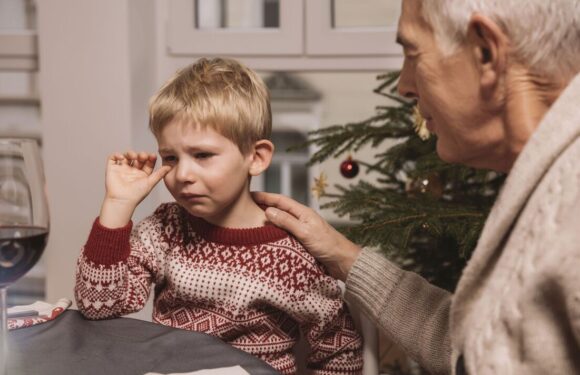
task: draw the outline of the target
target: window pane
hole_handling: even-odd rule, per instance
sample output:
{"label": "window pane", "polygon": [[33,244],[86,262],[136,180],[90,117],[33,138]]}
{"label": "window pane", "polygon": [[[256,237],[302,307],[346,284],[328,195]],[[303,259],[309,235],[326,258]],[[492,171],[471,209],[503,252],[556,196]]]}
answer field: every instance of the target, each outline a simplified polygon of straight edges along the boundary
{"label": "window pane", "polygon": [[235,28],[279,28],[279,0],[196,0],[196,26],[200,29]]}
{"label": "window pane", "polygon": [[[271,136],[271,140],[275,146],[275,150],[276,154],[283,154],[288,153],[287,150],[288,148],[302,144],[308,140],[304,134],[294,131],[274,131]],[[290,153],[292,154],[299,154],[308,155],[308,149],[306,148],[295,150]]]}
{"label": "window pane", "polygon": [[292,178],[291,182],[292,188],[292,198],[297,201],[305,205],[309,205],[308,179],[307,169],[305,165],[293,165],[291,169],[291,174]]}
{"label": "window pane", "polygon": [[31,0],[0,0],[0,30],[5,29],[16,29],[20,30],[25,29],[36,29],[35,21],[36,17],[35,14],[36,10],[34,6],[34,2]]}
{"label": "window pane", "polygon": [[381,27],[396,26],[401,10],[401,0],[367,0],[363,1],[357,0],[332,0],[333,24],[333,28],[366,27]]}
{"label": "window pane", "polygon": [[306,166],[309,159],[308,149],[304,148],[288,152],[289,147],[300,145],[306,141],[306,135],[296,131],[273,131],[271,139],[275,146],[275,153],[272,163],[265,174],[265,190],[271,192],[285,194],[302,203],[308,205],[309,203],[308,170]]}
{"label": "window pane", "polygon": [[[25,72],[0,71],[0,97],[25,97],[34,96],[37,94],[34,90],[35,83],[33,73]],[[2,110],[0,107],[0,113]]]}
{"label": "window pane", "polygon": [[281,193],[281,169],[279,164],[271,164],[269,168],[266,171],[264,175],[264,183],[265,191],[273,193]]}

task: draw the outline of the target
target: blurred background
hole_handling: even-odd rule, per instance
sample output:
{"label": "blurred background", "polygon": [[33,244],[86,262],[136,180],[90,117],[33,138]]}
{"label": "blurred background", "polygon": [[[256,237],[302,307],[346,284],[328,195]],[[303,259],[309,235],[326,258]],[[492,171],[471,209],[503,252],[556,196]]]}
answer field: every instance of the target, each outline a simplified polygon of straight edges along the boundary
{"label": "blurred background", "polygon": [[[99,210],[104,193],[104,173],[106,157],[112,152],[130,149],[156,151],[156,144],[147,127],[147,103],[157,88],[177,70],[201,57],[226,56],[238,59],[261,74],[272,92],[273,140],[277,147],[272,167],[262,176],[253,180],[253,189],[280,192],[318,209],[320,203],[312,194],[313,181],[323,173],[328,177],[328,184],[357,182],[360,178],[373,179],[372,175],[361,174],[347,181],[340,171],[342,160],[330,160],[310,168],[304,167],[314,149],[286,152],[287,147],[303,142],[310,131],[337,124],[343,124],[369,117],[386,100],[373,93],[378,75],[402,67],[402,52],[395,42],[396,25],[400,12],[400,0],[14,0],[0,0],[0,136],[34,137],[42,145],[51,215],[51,229],[48,246],[40,263],[8,291],[9,305],[29,303],[38,300],[53,302],[63,297],[73,299],[75,261]],[[153,211],[158,204],[172,199],[161,184],[140,206],[134,219],[138,221]],[[328,210],[321,210],[322,215],[333,224],[347,224]],[[149,319],[151,310],[145,309],[137,318]],[[357,155],[372,151],[363,149]]]}

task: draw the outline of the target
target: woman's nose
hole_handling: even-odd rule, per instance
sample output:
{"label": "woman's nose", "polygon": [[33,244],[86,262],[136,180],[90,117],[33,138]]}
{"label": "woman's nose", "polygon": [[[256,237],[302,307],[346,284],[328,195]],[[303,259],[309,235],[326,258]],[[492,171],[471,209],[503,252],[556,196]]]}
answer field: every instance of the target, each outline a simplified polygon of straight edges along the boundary
{"label": "woman's nose", "polygon": [[415,81],[414,73],[411,68],[409,63],[405,60],[403,67],[400,73],[399,80],[397,88],[399,95],[409,99],[417,99],[418,97],[417,91],[415,85]]}

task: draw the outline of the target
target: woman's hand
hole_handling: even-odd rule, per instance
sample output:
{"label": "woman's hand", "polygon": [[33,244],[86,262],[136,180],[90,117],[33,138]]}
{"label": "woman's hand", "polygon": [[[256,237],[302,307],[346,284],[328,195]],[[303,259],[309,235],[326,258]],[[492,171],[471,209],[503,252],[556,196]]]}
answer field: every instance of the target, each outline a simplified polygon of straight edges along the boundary
{"label": "woman's hand", "polygon": [[105,183],[106,187],[106,193],[99,219],[100,223],[106,227],[112,228],[121,227],[127,224],[131,218],[134,211],[137,206],[151,191],[154,187],[169,171],[172,167],[164,166],[155,171],[154,167],[157,159],[156,155],[144,152],[139,152],[129,151],[124,154],[116,153],[109,156],[107,163]]}
{"label": "woman's hand", "polygon": [[286,230],[296,237],[311,254],[326,266],[332,277],[345,281],[352,265],[362,249],[350,241],[330,225],[312,209],[282,195],[262,192],[252,192],[254,199],[257,203],[268,206],[266,213],[267,218],[274,224]]}

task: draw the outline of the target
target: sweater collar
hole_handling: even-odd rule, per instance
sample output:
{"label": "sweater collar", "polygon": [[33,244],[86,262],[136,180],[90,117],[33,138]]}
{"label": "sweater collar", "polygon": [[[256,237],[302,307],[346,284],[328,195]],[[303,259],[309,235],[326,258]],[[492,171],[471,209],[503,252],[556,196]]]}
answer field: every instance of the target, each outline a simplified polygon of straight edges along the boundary
{"label": "sweater collar", "polygon": [[233,246],[249,246],[269,243],[278,241],[289,236],[287,232],[272,224],[268,223],[262,227],[242,228],[233,228],[221,227],[210,223],[201,218],[192,215],[182,208],[188,217],[194,232],[207,241],[210,242]]}

